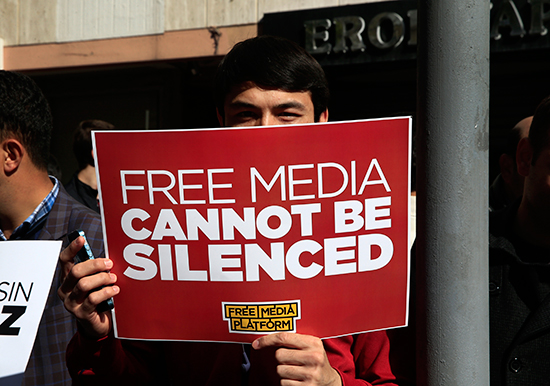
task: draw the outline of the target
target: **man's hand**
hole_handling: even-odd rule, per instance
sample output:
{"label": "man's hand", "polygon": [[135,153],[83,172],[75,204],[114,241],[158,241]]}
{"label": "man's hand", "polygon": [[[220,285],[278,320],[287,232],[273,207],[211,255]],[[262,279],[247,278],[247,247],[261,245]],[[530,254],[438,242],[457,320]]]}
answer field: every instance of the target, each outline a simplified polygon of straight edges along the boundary
{"label": "man's hand", "polygon": [[276,359],[279,364],[276,371],[281,378],[281,385],[295,385],[299,383],[305,385],[321,385],[325,386],[342,385],[341,379],[338,372],[331,366],[329,362],[321,340],[314,336],[289,333],[278,333],[267,335],[257,339],[252,343],[252,347],[257,350],[267,347],[281,347],[276,350]]}
{"label": "man's hand", "polygon": [[[106,272],[112,268],[114,262],[105,258],[93,259],[74,265],[73,260],[75,255],[84,246],[84,237],[77,237],[60,255],[64,280],[58,291],[58,295],[63,302],[66,309],[77,318],[87,335],[93,338],[100,338],[106,336],[110,331],[112,324],[110,312],[97,313],[97,305],[119,293],[120,288],[114,284],[117,280],[116,275]],[[99,290],[93,291],[101,286],[106,286]]]}

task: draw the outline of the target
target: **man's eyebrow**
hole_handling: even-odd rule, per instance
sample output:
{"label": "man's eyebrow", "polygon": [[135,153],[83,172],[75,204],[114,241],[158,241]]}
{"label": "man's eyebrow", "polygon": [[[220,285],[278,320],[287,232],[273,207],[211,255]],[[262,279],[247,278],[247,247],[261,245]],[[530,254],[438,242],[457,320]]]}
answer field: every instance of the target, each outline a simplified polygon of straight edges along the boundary
{"label": "man's eyebrow", "polygon": [[233,101],[229,103],[229,107],[236,108],[258,108],[257,106],[251,103],[246,102],[236,100],[238,101]]}
{"label": "man's eyebrow", "polygon": [[291,101],[283,103],[282,103],[275,106],[275,108],[281,109],[294,108],[303,110],[306,108],[305,105],[297,101]]}
{"label": "man's eyebrow", "polygon": [[[273,107],[277,109],[281,109],[294,108],[303,110],[306,108],[305,105],[297,101],[291,101],[282,103],[278,104]],[[234,108],[260,108],[252,103],[236,100],[238,101],[233,101],[229,103],[229,107]]]}

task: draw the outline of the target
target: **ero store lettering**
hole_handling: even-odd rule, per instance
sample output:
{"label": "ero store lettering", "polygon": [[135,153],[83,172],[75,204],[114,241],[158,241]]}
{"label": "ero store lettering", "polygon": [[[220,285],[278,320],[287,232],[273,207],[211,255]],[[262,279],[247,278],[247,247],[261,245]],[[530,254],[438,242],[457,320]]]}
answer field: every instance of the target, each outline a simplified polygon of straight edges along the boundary
{"label": "ero store lettering", "polygon": [[[299,279],[310,279],[322,274],[326,276],[351,274],[381,269],[391,261],[394,248],[391,238],[379,230],[392,228],[391,207],[391,187],[378,160],[374,158],[364,165],[359,165],[353,160],[347,166],[332,162],[313,164],[281,165],[273,174],[255,167],[240,171],[232,168],[170,170],[120,170],[121,199],[125,208],[120,220],[123,233],[128,239],[122,253],[127,266],[123,275],[135,280],[150,280],[158,277],[162,280],[173,281],[253,282],[269,277],[273,280],[285,280],[289,275]],[[159,207],[159,201],[170,203],[167,207]],[[235,178],[238,173],[247,178]],[[136,202],[147,203],[137,207]]]}

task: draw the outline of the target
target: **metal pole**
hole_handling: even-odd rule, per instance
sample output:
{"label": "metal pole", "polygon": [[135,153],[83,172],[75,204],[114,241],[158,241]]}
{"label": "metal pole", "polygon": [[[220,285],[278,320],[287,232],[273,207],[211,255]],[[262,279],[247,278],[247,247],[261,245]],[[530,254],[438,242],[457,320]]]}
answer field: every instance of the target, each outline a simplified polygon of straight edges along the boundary
{"label": "metal pole", "polygon": [[419,0],[418,91],[417,153],[418,183],[417,282],[417,335],[417,384],[431,386],[454,385],[489,385],[488,245],[488,131],[489,85],[489,2],[485,0]]}

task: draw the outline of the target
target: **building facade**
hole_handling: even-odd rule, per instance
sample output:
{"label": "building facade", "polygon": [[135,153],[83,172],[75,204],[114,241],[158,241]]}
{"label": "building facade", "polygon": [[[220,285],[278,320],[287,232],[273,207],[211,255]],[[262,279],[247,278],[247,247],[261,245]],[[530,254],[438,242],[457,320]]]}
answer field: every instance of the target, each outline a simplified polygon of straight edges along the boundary
{"label": "building facade", "polygon": [[[72,130],[83,119],[103,119],[122,129],[140,129],[213,127],[218,125],[211,97],[210,82],[220,59],[238,41],[261,34],[282,35],[298,42],[317,58],[326,71],[332,94],[329,110],[331,120],[360,119],[402,114],[414,114],[416,107],[416,39],[419,27],[416,16],[417,0],[201,0],[5,0],[0,3],[0,37],[2,41],[0,64],[4,69],[23,72],[34,78],[44,91],[52,107],[55,127],[52,150],[61,167],[64,182],[69,179],[77,166],[72,153]],[[490,115],[491,151],[495,154],[506,131],[522,118],[532,114],[537,103],[550,92],[550,76],[546,70],[550,64],[550,14],[548,0],[492,0],[491,7],[491,109]],[[457,33],[468,26],[449,26],[449,33]],[[493,176],[496,164],[491,160]]]}
{"label": "building facade", "polygon": [[217,125],[210,97],[210,78],[221,58],[236,42],[258,35],[258,24],[266,13],[324,7],[344,6],[364,2],[356,0],[285,0],[276,2],[268,0],[8,0],[0,2],[0,36],[2,44],[0,64],[3,69],[27,73],[39,83],[51,103],[56,127],[51,148],[63,171],[63,180],[68,180],[77,166],[71,150],[72,132],[80,120],[94,118],[108,120],[120,129],[138,129],[207,127]]}

